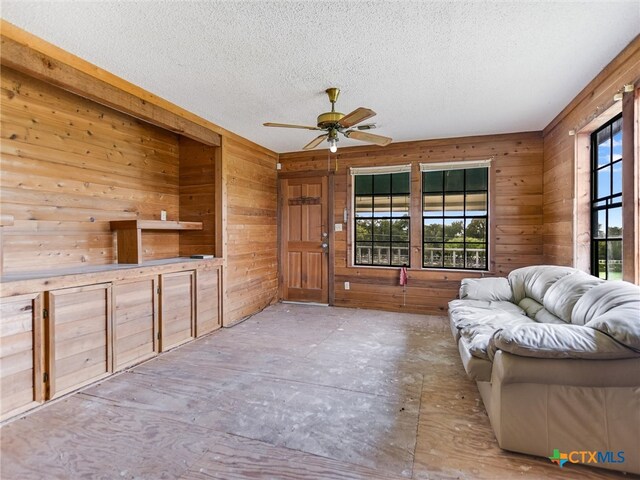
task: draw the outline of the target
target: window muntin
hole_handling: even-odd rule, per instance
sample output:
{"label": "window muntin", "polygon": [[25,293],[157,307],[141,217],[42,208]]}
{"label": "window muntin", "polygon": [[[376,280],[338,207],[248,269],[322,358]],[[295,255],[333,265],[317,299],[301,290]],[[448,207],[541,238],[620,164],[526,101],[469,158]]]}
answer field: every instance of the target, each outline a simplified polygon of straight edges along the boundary
{"label": "window muntin", "polygon": [[355,233],[354,237],[355,241],[354,264],[359,265],[386,266],[409,266],[410,262],[409,246],[410,238],[410,171],[399,173],[373,174],[358,174],[354,176]]}
{"label": "window muntin", "polygon": [[439,268],[487,270],[488,232],[488,167],[426,171],[422,171],[423,213],[423,268]]}
{"label": "window muntin", "polygon": [[618,280],[622,278],[622,240],[623,236],[622,225],[622,116],[618,115],[594,132],[591,137],[591,152],[592,157],[591,166],[591,270],[593,275],[603,279]]}

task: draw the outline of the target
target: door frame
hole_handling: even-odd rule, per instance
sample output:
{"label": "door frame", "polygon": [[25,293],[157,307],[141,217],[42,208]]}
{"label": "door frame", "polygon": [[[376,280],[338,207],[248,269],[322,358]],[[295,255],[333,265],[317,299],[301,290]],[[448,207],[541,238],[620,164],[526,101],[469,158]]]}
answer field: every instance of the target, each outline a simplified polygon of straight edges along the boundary
{"label": "door frame", "polygon": [[284,192],[282,186],[284,180],[295,178],[316,178],[327,177],[327,216],[326,220],[327,224],[328,242],[329,244],[327,258],[327,273],[328,305],[333,306],[335,303],[335,290],[334,286],[335,282],[334,273],[335,265],[334,232],[334,172],[302,171],[297,172],[278,172],[277,193],[278,198],[277,205],[277,222],[278,226],[277,233],[277,246],[278,250],[277,254],[278,268],[278,297],[280,301],[284,301],[284,270],[283,266],[284,256],[284,226],[283,222]]}

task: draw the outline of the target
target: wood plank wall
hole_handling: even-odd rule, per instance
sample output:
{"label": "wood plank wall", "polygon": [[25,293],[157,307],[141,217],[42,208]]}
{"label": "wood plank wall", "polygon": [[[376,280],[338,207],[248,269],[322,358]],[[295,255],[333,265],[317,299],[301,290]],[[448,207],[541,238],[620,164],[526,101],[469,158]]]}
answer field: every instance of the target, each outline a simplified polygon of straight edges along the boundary
{"label": "wood plank wall", "polygon": [[[551,264],[573,266],[576,255],[574,248],[576,237],[588,235],[585,231],[574,232],[574,220],[576,180],[576,136],[569,136],[569,130],[575,130],[578,134],[582,128],[590,124],[601,114],[609,110],[613,102],[613,96],[627,83],[637,82],[640,78],[640,35],[622,52],[594,79],[575,98],[544,130],[544,263]],[[577,181],[588,181],[588,177],[580,176]],[[577,266],[584,267],[584,262],[579,261]],[[588,198],[582,198],[580,202],[588,202]],[[580,189],[588,193],[589,189]]]}
{"label": "wood plank wall", "polygon": [[209,254],[214,255],[216,251],[216,161],[220,162],[219,155],[220,147],[209,146],[185,137],[180,137],[180,164],[179,168],[180,180],[180,187],[179,216],[181,221],[191,221],[202,222],[203,230],[180,232],[180,256],[187,256],[198,254]]}
{"label": "wood plank wall", "polygon": [[229,326],[258,311],[277,300],[278,285],[277,234],[277,154],[259,147],[255,148],[227,137],[223,137],[222,150],[224,194],[222,213],[226,227],[223,233],[225,263],[224,278],[223,325]]}
{"label": "wood plank wall", "polygon": [[[3,68],[1,74],[1,95],[0,100],[2,128],[1,162],[1,213],[15,216],[15,225],[3,230],[4,273],[29,271],[113,263],[115,258],[114,236],[109,230],[109,221],[140,218],[159,219],[161,209],[167,210],[169,219],[178,219],[179,203],[178,136],[8,68]],[[173,233],[147,234],[143,240],[144,259],[174,257],[178,255],[178,235]]]}
{"label": "wood plank wall", "polygon": [[[480,159],[493,157],[492,168],[494,177],[492,198],[493,206],[494,250],[492,274],[505,275],[514,269],[522,266],[541,263],[543,250],[542,237],[542,188],[543,148],[541,132],[397,143],[384,147],[354,147],[338,149],[338,171],[333,174],[334,190],[334,209],[332,223],[342,223],[343,210],[347,204],[347,191],[348,173],[350,167]],[[415,312],[441,313],[446,311],[448,301],[456,297],[461,278],[481,275],[476,273],[411,268],[404,306],[402,288],[398,286],[399,269],[395,268],[348,267],[347,262],[347,231],[334,233],[333,246],[335,254],[334,271],[334,289],[335,305]],[[312,175],[327,172],[327,150],[307,152],[295,152],[280,155],[283,175],[307,171]],[[344,281],[350,282],[350,290],[344,290]],[[331,168],[335,169],[335,159],[331,160]]]}

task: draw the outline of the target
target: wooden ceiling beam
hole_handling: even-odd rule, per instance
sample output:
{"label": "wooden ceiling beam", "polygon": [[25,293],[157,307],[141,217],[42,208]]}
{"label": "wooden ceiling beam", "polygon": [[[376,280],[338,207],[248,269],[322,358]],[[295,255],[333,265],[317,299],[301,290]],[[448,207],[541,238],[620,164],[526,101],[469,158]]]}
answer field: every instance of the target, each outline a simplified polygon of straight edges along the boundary
{"label": "wooden ceiling beam", "polygon": [[74,93],[81,96],[177,134],[183,135],[209,145],[220,146],[220,135],[207,128],[166,109],[90,75],[68,64],[33,49],[6,36],[3,32],[0,37],[1,43],[1,52],[0,57],[2,66],[11,68]]}

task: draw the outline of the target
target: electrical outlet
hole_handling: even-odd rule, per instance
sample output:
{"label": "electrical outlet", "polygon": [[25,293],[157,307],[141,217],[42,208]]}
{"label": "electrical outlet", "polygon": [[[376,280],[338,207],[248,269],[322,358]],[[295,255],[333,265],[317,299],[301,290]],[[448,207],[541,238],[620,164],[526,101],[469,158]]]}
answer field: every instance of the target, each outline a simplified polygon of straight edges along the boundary
{"label": "electrical outlet", "polygon": [[167,219],[167,211],[163,210],[161,210],[160,215],[160,220],[162,221],[166,221]]}
{"label": "electrical outlet", "polygon": [[344,289],[346,290],[350,290],[350,282],[344,282]]}
{"label": "electrical outlet", "polygon": [[281,170],[282,168],[282,164],[278,162],[276,165],[276,170]]}
{"label": "electrical outlet", "polygon": [[343,228],[343,224],[341,223],[336,223],[334,226],[334,231],[337,232],[342,232]]}

